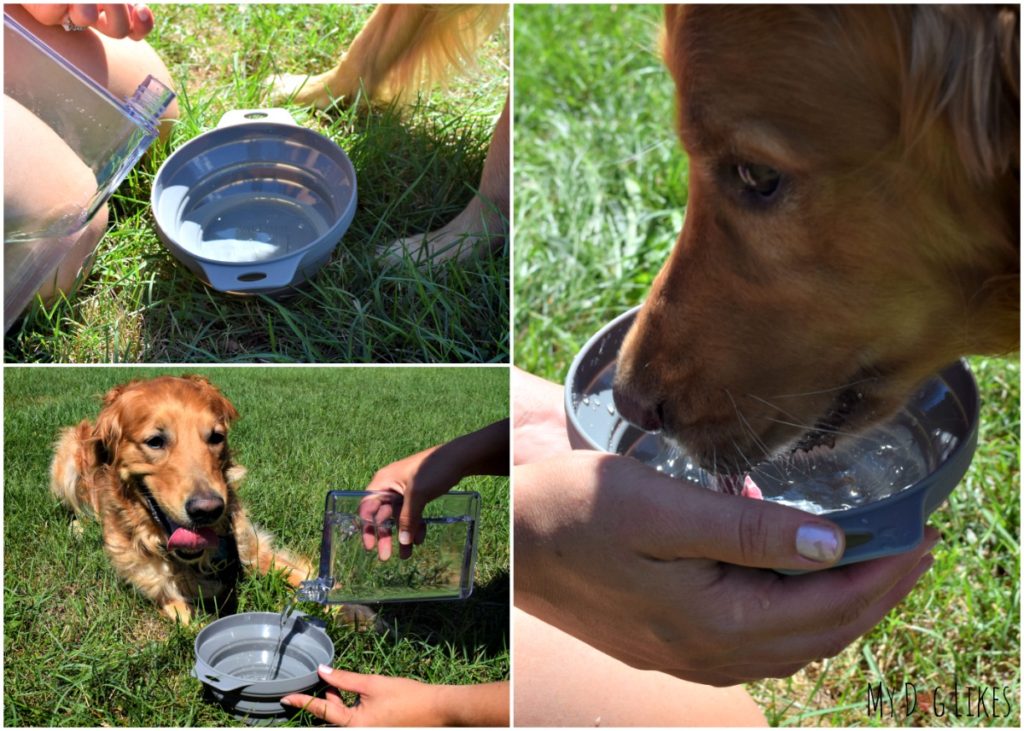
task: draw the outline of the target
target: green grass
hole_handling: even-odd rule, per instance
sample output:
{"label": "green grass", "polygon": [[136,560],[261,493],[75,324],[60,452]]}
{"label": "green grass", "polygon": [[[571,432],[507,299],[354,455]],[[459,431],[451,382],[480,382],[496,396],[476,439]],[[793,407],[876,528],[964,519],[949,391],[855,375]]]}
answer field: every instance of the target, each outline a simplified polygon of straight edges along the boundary
{"label": "green grass", "polygon": [[[202,700],[201,684],[190,676],[195,635],[210,617],[183,628],[162,618],[156,607],[116,576],[103,551],[100,525],[85,520],[83,536],[73,536],[66,513],[49,494],[47,468],[58,429],[97,414],[100,396],[113,385],[149,375],[186,372],[179,368],[7,368],[5,373],[4,514],[4,721],[6,726],[217,726],[233,723],[229,715]],[[211,378],[243,414],[230,434],[234,457],[250,471],[240,493],[254,522],[274,533],[281,544],[314,559],[318,556],[324,498],[330,489],[362,489],[380,466],[508,416],[507,370],[503,368],[262,368],[190,368]],[[329,631],[337,649],[336,667],[410,677],[437,683],[473,683],[509,677],[508,629],[509,501],[507,478],[470,478],[459,487],[479,491],[483,495],[475,592],[466,602],[417,603],[387,607],[380,613],[393,632],[378,634],[331,623]],[[280,611],[290,591],[280,577],[251,575],[241,580],[238,611]]]}
{"label": "green grass", "polygon": [[[515,10],[516,103],[515,108],[515,364],[560,383],[574,354],[600,326],[642,300],[678,234],[687,202],[686,159],[673,135],[673,86],[655,51],[661,8],[617,5],[609,6],[518,6]],[[933,567],[905,602],[869,634],[829,662],[812,664],[792,678],[748,684],[748,689],[773,725],[1020,725],[1019,361],[975,358],[970,361],[981,387],[983,407],[979,449],[970,472],[930,522],[944,534]],[[986,687],[1007,690],[1013,702],[1010,716],[990,715],[968,715],[964,696],[956,719],[919,710],[911,719],[872,716],[867,709],[867,687],[883,681],[897,693],[913,682],[918,692]]]}
{"label": "green grass", "polygon": [[389,107],[336,109],[326,113],[286,105],[299,123],[327,135],[349,153],[357,172],[360,201],[355,220],[327,266],[295,296],[284,299],[234,297],[209,290],[169,254],[157,238],[148,203],[153,176],[166,155],[199,134],[213,128],[227,109],[269,107],[265,80],[279,73],[317,73],[331,68],[372,11],[372,6],[320,5],[162,5],[156,8],[156,29],[147,39],[164,59],[175,80],[182,114],[166,146],[158,143],[122,185],[110,203],[111,221],[91,273],[72,296],[47,309],[37,302],[6,335],[5,358],[15,362],[507,362],[509,349],[509,260],[506,254],[421,270],[408,261],[390,269],[377,256],[377,249],[394,239],[436,229],[455,216],[475,193],[493,125],[505,99],[508,83],[508,34],[503,29],[488,40],[479,56],[478,69],[454,80],[446,91],[435,90],[401,112]]}

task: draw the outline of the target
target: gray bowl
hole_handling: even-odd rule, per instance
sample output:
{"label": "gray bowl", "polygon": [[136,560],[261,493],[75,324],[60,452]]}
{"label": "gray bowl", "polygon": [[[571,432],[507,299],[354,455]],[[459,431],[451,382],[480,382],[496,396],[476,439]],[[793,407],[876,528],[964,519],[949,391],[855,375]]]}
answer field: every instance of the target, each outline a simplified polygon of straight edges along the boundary
{"label": "gray bowl", "polygon": [[323,135],[295,124],[286,110],[235,110],[224,115],[217,129],[195,137],[172,154],[157,171],[150,200],[158,234],[169,251],[201,280],[216,290],[237,294],[284,294],[293,290],[326,264],[352,222],[358,202],[355,169],[343,150]]}
{"label": "gray bowl", "polygon": [[[838,524],[846,534],[846,549],[840,565],[901,553],[920,544],[928,516],[945,501],[968,469],[977,445],[979,400],[977,386],[967,364],[961,361],[950,365],[922,385],[896,417],[829,453],[782,467],[776,461],[756,465],[750,473],[768,499],[818,513]],[[708,487],[715,480],[659,435],[645,432],[618,416],[611,396],[618,352],[639,308],[634,308],[615,319],[593,336],[576,357],[566,378],[565,405],[570,442],[574,448],[596,450],[631,456],[681,479]]]}
{"label": "gray bowl", "polygon": [[210,624],[199,633],[195,641],[195,665],[192,674],[205,685],[209,697],[234,716],[253,724],[266,724],[282,720],[293,712],[280,704],[281,697],[294,692],[311,693],[319,686],[318,665],[331,663],[334,657],[334,645],[323,629],[299,611],[291,614],[284,624],[284,636],[277,662],[272,661],[281,635],[280,613],[250,612],[225,617]]}

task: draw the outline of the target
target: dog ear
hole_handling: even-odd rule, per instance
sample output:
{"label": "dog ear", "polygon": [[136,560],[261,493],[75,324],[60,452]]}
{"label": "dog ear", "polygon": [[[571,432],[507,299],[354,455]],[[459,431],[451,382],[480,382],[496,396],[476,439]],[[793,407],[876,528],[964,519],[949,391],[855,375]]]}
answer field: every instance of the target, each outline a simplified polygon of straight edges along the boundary
{"label": "dog ear", "polygon": [[119,385],[108,390],[103,399],[103,407],[92,430],[92,437],[97,463],[102,464],[112,464],[116,456],[117,446],[121,439],[123,430],[121,422],[122,410],[118,402],[129,388],[137,382],[132,382]]}
{"label": "dog ear", "polygon": [[908,140],[915,141],[940,118],[948,120],[955,142],[956,151],[971,177],[976,180],[990,179],[1019,167],[1019,8],[988,6],[935,6],[927,5],[896,12],[910,12],[909,44],[904,55],[904,78],[902,107],[904,130]]}
{"label": "dog ear", "polygon": [[240,417],[237,410],[229,400],[205,377],[200,375],[190,374],[182,377],[192,383],[201,389],[209,400],[214,411],[229,425]]}

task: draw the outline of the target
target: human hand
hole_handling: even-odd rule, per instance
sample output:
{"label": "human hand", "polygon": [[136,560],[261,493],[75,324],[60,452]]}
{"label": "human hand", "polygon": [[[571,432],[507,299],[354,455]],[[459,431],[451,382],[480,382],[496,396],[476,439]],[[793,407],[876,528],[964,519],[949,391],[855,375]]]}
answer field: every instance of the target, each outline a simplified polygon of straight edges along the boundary
{"label": "human hand", "polygon": [[[351,726],[447,726],[451,725],[494,726],[508,724],[508,683],[493,683],[463,686],[432,685],[409,679],[355,673],[320,665],[318,675],[331,687],[323,700],[304,694],[291,694],[280,699],[283,705],[302,708],[313,715],[334,725]],[[345,705],[338,690],[360,694],[358,701],[354,706]]]}
{"label": "human hand", "polygon": [[[904,597],[933,562],[929,553],[939,534],[929,527],[920,546],[904,554],[822,571],[843,555],[843,532],[823,518],[777,504],[716,493],[669,478],[630,458],[577,450],[553,460],[516,467],[515,530],[516,559],[515,594],[519,607],[633,667],[662,671],[694,682],[722,686],[768,677],[784,677],[821,658],[834,656],[880,621]],[[764,568],[812,571],[802,575],[784,576]]]}
{"label": "human hand", "polygon": [[129,38],[133,40],[142,40],[154,28],[154,17],[151,10],[145,5],[109,4],[75,4],[71,5],[53,4],[26,4],[22,6],[42,25],[61,26],[68,22],[80,28],[91,28],[112,38]]}
{"label": "human hand", "polygon": [[399,558],[411,557],[413,545],[423,544],[426,528],[421,516],[427,503],[446,493],[468,475],[481,474],[508,474],[508,420],[502,420],[479,430],[389,464],[377,471],[365,490],[377,493],[364,499],[359,512],[364,524],[363,535],[364,547],[371,551],[376,546],[380,560],[388,560],[394,551],[390,519],[398,514]]}
{"label": "human hand", "polygon": [[368,551],[376,548],[380,560],[387,561],[393,553],[394,547],[391,527],[396,521],[398,529],[398,556],[403,559],[410,558],[414,545],[422,545],[426,535],[426,525],[422,520],[422,512],[428,502],[446,493],[461,479],[461,475],[445,462],[429,458],[430,449],[387,465],[376,472],[365,490],[375,493],[364,498],[358,511],[363,524],[363,544]]}
{"label": "human hand", "polygon": [[[281,699],[281,704],[300,708],[329,723],[342,726],[435,726],[446,725],[436,706],[434,689],[429,685],[411,679],[362,674],[320,666],[317,671],[321,678],[332,687],[322,699],[303,694],[291,694]],[[359,702],[352,706],[345,705],[338,690],[359,693]]]}
{"label": "human hand", "polygon": [[518,465],[545,459],[572,450],[567,434],[563,387],[513,366],[512,375],[514,452],[514,463]]}

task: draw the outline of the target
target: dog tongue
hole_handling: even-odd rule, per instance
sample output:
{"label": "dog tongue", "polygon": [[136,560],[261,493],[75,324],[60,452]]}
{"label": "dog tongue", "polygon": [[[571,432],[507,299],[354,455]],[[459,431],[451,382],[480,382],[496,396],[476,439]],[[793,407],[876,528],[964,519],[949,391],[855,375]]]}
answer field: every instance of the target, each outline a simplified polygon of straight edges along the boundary
{"label": "dog tongue", "polygon": [[749,475],[745,475],[743,487],[741,494],[744,496],[755,499],[763,499],[763,495],[760,489]]}
{"label": "dog tongue", "polygon": [[203,527],[193,531],[183,527],[179,527],[170,536],[167,543],[167,550],[173,550],[200,551],[217,544],[219,537],[213,530],[207,527]]}

